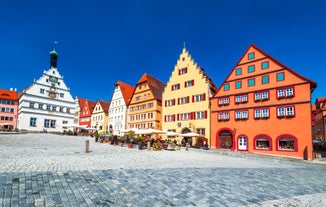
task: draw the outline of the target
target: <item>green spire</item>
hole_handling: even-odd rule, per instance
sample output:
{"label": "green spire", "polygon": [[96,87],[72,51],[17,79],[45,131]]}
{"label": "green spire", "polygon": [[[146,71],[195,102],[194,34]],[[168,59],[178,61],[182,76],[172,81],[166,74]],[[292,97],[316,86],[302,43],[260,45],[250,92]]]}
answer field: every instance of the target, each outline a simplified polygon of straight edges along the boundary
{"label": "green spire", "polygon": [[58,54],[55,49],[56,49],[56,45],[57,43],[56,40],[54,43],[54,47],[52,51],[50,51],[50,67],[57,68],[57,64]]}
{"label": "green spire", "polygon": [[57,42],[55,40],[53,50],[51,51],[50,52],[51,57],[52,55],[57,56],[58,56],[58,52],[57,54],[56,49]]}

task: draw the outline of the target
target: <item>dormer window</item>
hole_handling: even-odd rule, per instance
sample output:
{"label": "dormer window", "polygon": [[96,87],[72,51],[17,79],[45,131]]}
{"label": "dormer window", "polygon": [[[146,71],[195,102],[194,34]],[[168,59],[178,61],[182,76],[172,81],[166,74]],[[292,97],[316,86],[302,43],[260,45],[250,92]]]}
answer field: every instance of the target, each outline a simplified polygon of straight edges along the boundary
{"label": "dormer window", "polygon": [[183,69],[179,69],[179,75],[186,74],[187,72],[187,68],[181,68]]}

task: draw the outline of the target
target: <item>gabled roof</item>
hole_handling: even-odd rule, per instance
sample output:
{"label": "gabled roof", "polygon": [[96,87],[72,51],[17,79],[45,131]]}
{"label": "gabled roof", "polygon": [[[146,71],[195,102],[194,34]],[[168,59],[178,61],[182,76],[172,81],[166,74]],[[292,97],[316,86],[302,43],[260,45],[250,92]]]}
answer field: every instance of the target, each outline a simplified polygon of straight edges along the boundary
{"label": "gabled roof", "polygon": [[79,98],[78,96],[79,105],[82,106],[86,105],[87,104],[89,108],[89,111],[92,112],[95,107],[96,103],[96,102],[83,98]]}
{"label": "gabled roof", "polygon": [[98,101],[100,104],[103,110],[103,111],[107,113],[110,105],[110,102],[102,101],[103,100],[98,100]]}
{"label": "gabled roof", "polygon": [[244,58],[244,57],[248,52],[251,48],[252,48],[260,53],[267,58],[268,58],[277,64],[284,69],[285,69],[294,75],[309,83],[310,85],[311,92],[317,87],[317,83],[301,75],[288,67],[282,63],[259,48],[255,45],[254,44],[250,44],[250,45],[239,60],[226,78],[222,83],[218,90],[217,91],[214,96],[218,93],[218,91],[222,89],[223,84],[227,81],[238,65],[242,63],[241,62]]}
{"label": "gabled roof", "polygon": [[147,82],[147,83],[155,98],[156,99],[161,101],[162,99],[162,95],[166,84],[150,75],[146,73],[144,73],[144,74],[137,83],[137,85],[142,83]]}
{"label": "gabled roof", "polygon": [[18,95],[16,91],[1,89],[0,90],[0,99],[5,100],[18,101]]}
{"label": "gabled roof", "polygon": [[123,96],[125,102],[127,106],[128,106],[130,102],[135,89],[134,87],[121,81],[119,81],[114,85],[119,85],[121,92]]}

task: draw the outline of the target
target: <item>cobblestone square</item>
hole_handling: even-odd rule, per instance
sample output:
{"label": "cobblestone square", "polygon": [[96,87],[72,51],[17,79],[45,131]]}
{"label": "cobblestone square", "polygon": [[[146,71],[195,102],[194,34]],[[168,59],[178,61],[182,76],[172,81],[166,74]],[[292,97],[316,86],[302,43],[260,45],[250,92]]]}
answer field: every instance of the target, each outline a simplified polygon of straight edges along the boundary
{"label": "cobblestone square", "polygon": [[[296,160],[275,158],[211,150],[182,149],[175,151],[154,151],[133,149],[95,142],[91,137],[71,136],[65,136],[49,134],[33,134],[9,135],[1,134],[0,139],[0,206],[7,206],[134,206],[148,207],[157,206],[254,206],[326,206],[326,165]],[[85,153],[85,143],[88,139],[90,143],[90,153]]]}

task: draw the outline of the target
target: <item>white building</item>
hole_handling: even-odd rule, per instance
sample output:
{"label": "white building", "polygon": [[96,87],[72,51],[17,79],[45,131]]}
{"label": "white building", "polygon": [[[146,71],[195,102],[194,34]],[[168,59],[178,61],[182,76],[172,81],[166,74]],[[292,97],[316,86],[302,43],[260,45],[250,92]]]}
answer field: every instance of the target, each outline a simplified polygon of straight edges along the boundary
{"label": "white building", "polygon": [[109,109],[109,114],[108,118],[109,126],[109,131],[115,135],[119,135],[118,136],[122,135],[121,130],[122,130],[126,129],[127,115],[127,110],[132,97],[134,91],[134,87],[120,81],[119,81],[115,84],[114,91],[112,96],[111,103]]}
{"label": "white building", "polygon": [[62,132],[67,127],[64,127],[73,125],[74,121],[75,102],[70,93],[70,89],[67,88],[63,78],[57,69],[57,63],[58,55],[54,48],[50,53],[50,69],[43,71],[42,75],[38,80],[34,80],[32,84],[23,90],[19,95],[18,124],[18,129],[36,132],[40,131],[55,132]]}

